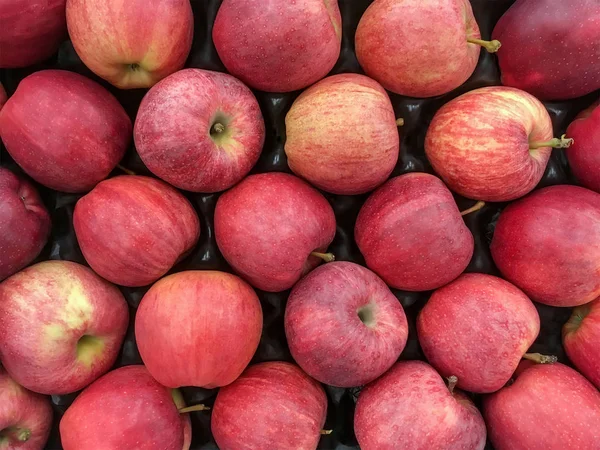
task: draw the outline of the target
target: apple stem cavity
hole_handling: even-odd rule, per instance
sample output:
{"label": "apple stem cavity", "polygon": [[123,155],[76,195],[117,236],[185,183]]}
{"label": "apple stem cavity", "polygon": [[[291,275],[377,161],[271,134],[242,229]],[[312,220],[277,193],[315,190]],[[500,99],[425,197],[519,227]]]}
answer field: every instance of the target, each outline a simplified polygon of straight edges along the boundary
{"label": "apple stem cavity", "polygon": [[206,406],[203,404],[197,404],[199,405],[195,405],[178,409],[179,414],[184,414],[192,412],[210,410],[210,407]]}
{"label": "apple stem cavity", "polygon": [[556,148],[568,148],[574,143],[574,139],[565,137],[567,136],[563,134],[560,138],[554,138],[550,140],[546,141],[536,142],[532,142],[528,145],[530,150],[535,150],[541,148],[549,147]]}
{"label": "apple stem cavity", "polygon": [[478,201],[475,205],[461,212],[461,216],[464,216],[474,212],[478,211],[484,207],[486,203],[483,201]]}
{"label": "apple stem cavity", "polygon": [[470,43],[482,46],[483,47],[490,53],[494,53],[498,51],[500,49],[501,45],[500,41],[496,40],[487,41],[485,40],[474,38],[467,38],[467,42]]}
{"label": "apple stem cavity", "polygon": [[28,441],[31,436],[31,432],[29,429],[16,427],[10,427],[0,431],[0,443],[7,440],[10,441],[11,437],[15,440],[20,442],[24,442]]}
{"label": "apple stem cavity", "polygon": [[455,388],[458,382],[458,380],[457,376],[453,375],[447,378],[448,384],[448,389],[451,394],[453,394]]}
{"label": "apple stem cavity", "polygon": [[590,313],[592,307],[588,304],[584,304],[574,309],[571,316],[567,322],[564,326],[563,336],[564,335],[578,330],[586,316]]}
{"label": "apple stem cavity", "polygon": [[357,315],[363,324],[369,328],[373,328],[376,324],[374,306],[374,304],[367,304],[357,309]]}
{"label": "apple stem cavity", "polygon": [[400,118],[396,120],[396,125],[399,126],[403,126],[404,124],[404,119],[402,118]]}
{"label": "apple stem cavity", "polygon": [[117,167],[119,169],[128,175],[136,175],[136,173],[129,169],[125,167],[120,164],[118,164]]}
{"label": "apple stem cavity", "polygon": [[524,354],[523,359],[525,359],[534,362],[538,364],[552,364],[557,362],[558,360],[557,356],[551,355],[545,355],[538,353],[528,353]]}
{"label": "apple stem cavity", "polygon": [[328,435],[332,434],[333,430],[331,429],[326,429],[328,430],[323,429],[321,431],[320,429],[320,434],[323,435]]}
{"label": "apple stem cavity", "polygon": [[335,261],[335,255],[332,253],[323,253],[314,251],[309,254],[312,256],[317,257],[321,259],[326,262],[330,262]]}

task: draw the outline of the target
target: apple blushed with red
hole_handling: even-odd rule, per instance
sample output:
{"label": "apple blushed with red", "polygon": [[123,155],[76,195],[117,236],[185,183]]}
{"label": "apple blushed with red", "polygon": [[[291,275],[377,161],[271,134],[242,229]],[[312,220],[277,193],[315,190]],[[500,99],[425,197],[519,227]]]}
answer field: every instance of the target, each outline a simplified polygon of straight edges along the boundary
{"label": "apple blushed with red", "polygon": [[566,153],[570,169],[581,184],[585,187],[600,194],[600,99],[587,109],[581,112],[569,126],[566,133],[568,137],[574,139],[573,144],[567,149]]}

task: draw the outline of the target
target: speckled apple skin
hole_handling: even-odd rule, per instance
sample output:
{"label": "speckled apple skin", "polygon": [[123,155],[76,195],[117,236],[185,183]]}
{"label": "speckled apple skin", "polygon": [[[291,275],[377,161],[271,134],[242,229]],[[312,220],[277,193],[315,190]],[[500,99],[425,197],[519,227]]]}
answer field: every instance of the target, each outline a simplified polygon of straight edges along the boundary
{"label": "speckled apple skin", "polygon": [[580,183],[585,187],[594,191],[600,194],[600,100],[577,116],[567,129],[567,137],[574,139],[573,144],[566,151],[567,156],[571,170]]}
{"label": "speckled apple skin", "polygon": [[489,275],[472,273],[463,275],[448,285],[435,291],[418,316],[417,327],[419,342],[429,362],[445,377],[458,376],[458,386],[462,389],[477,393],[495,392],[508,382],[523,356],[536,339],[540,329],[540,321],[536,308],[526,295],[515,286],[499,278]]}
{"label": "speckled apple skin", "polygon": [[483,450],[486,442],[486,429],[484,421],[474,404],[462,393],[457,390],[451,393],[438,373],[429,365],[420,361],[402,361],[395,365],[381,377],[368,385],[359,393],[354,420],[355,433],[361,450],[429,450],[433,449],[456,450]]}

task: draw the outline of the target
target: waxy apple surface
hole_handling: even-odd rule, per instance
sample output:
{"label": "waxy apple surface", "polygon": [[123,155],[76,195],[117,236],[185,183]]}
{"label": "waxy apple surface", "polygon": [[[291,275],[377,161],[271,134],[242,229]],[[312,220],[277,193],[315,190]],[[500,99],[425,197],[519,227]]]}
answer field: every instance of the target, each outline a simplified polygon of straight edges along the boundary
{"label": "waxy apple surface", "polygon": [[594,191],[600,193],[600,100],[578,115],[567,129],[567,136],[575,140],[566,152],[567,157],[571,170],[580,183],[585,187]]}

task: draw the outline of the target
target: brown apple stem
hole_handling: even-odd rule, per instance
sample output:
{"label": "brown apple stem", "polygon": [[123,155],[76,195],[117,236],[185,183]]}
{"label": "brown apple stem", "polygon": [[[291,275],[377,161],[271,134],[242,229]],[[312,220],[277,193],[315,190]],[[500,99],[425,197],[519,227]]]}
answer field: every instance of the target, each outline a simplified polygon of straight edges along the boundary
{"label": "brown apple stem", "polygon": [[474,212],[478,211],[484,207],[486,203],[483,201],[478,201],[475,205],[461,212],[461,215],[464,216]]}
{"label": "brown apple stem", "polygon": [[218,122],[214,124],[213,125],[211,129],[211,134],[222,134],[225,130],[225,126],[222,124]]}
{"label": "brown apple stem", "polygon": [[538,353],[526,353],[522,358],[539,364],[549,364],[556,363],[558,359],[556,356],[552,355],[545,355]]}
{"label": "brown apple stem", "polygon": [[330,262],[335,261],[335,255],[331,253],[311,252],[310,256],[314,256],[322,259],[326,262]]}
{"label": "brown apple stem", "polygon": [[400,118],[396,120],[396,125],[399,126],[403,126],[404,124],[404,119],[402,118]]}
{"label": "brown apple stem", "polygon": [[181,408],[177,411],[181,414],[183,414],[197,411],[201,411],[210,410],[210,407],[206,406],[202,404],[201,404],[191,406],[187,407]]}
{"label": "brown apple stem", "polygon": [[459,379],[455,376],[453,375],[447,378],[448,384],[448,389],[450,392],[452,394],[457,384],[458,380]]}
{"label": "brown apple stem", "polygon": [[320,434],[323,435],[329,435],[331,434],[333,430],[329,429],[328,430],[322,429],[324,430],[320,430]]}
{"label": "brown apple stem", "polygon": [[119,169],[125,173],[129,175],[136,175],[136,173],[119,164],[117,167]]}
{"label": "brown apple stem", "polygon": [[487,41],[485,40],[474,38],[467,38],[467,42],[470,43],[479,45],[483,47],[490,53],[494,53],[498,51],[500,49],[501,45],[500,41],[496,40]]}
{"label": "brown apple stem", "polygon": [[566,138],[566,135],[562,134],[561,138],[554,138],[550,140],[546,141],[536,142],[531,142],[528,149],[533,150],[546,147],[559,148],[566,148],[570,147],[573,143],[574,139],[570,138]]}

